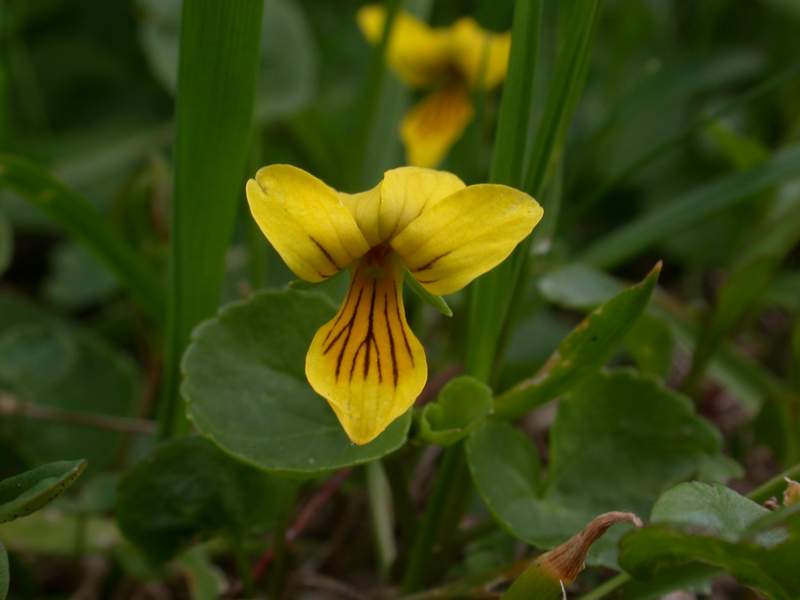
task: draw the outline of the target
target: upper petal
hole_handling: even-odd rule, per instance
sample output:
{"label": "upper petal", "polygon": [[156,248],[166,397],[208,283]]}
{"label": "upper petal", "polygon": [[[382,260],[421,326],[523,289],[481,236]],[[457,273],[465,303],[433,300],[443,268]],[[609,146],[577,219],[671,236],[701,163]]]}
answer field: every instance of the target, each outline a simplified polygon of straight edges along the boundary
{"label": "upper petal", "polygon": [[380,230],[384,241],[390,239],[399,233],[425,210],[444,198],[466,187],[462,180],[450,172],[418,167],[399,167],[385,172],[381,187]]}
{"label": "upper petal", "polygon": [[271,165],[258,170],[255,178],[247,181],[246,192],[249,205],[254,218],[264,234],[292,271],[300,278],[313,282],[320,281],[334,274],[367,252],[369,247],[356,222],[335,191],[317,178],[298,168],[288,165]]}
{"label": "upper petal", "polygon": [[495,87],[503,81],[506,75],[511,43],[511,33],[495,33],[482,29],[472,17],[463,17],[454,24],[451,31],[452,52],[462,74],[471,88],[480,87],[487,90]]}
{"label": "upper petal", "polygon": [[462,84],[448,86],[426,97],[412,108],[404,117],[399,130],[406,150],[407,162],[414,165],[424,167],[434,167],[442,161],[450,148],[460,137],[473,116],[472,104],[466,87]]}
{"label": "upper petal", "polygon": [[391,241],[391,245],[404,261],[412,275],[431,293],[441,295],[455,292],[480,275],[492,269],[509,255],[515,246],[531,232],[543,215],[542,207],[529,195],[507,186],[492,184],[481,184],[467,187],[441,200],[425,210]]}
{"label": "upper petal", "polygon": [[374,259],[371,252],[355,268],[347,296],[337,315],[317,331],[306,356],[306,375],[313,389],[327,400],[350,439],[357,444],[365,444],[377,437],[390,423],[408,410],[423,389],[427,376],[427,365],[423,347],[409,328],[405,317],[402,294],[402,275],[393,262],[397,257],[386,256],[386,249],[381,249],[384,255]]}
{"label": "upper petal", "polygon": [[[432,85],[446,73],[451,61],[451,42],[449,34],[443,30],[431,28],[425,23],[405,11],[399,11],[395,18],[387,48],[387,60],[399,77],[411,87],[422,87]],[[357,20],[362,32],[370,43],[376,44],[381,40],[386,14],[385,8],[380,5],[366,5],[358,11]]]}
{"label": "upper petal", "polygon": [[376,246],[383,241],[380,229],[381,191],[380,183],[368,191],[351,194],[340,192],[339,196],[341,200],[354,217],[359,228],[371,248]]}
{"label": "upper petal", "polygon": [[351,211],[360,229],[370,246],[374,247],[390,239],[399,232],[428,206],[464,187],[464,183],[452,173],[417,167],[399,167],[385,172],[383,179],[377,186],[365,192],[354,194],[339,193],[343,203]]}

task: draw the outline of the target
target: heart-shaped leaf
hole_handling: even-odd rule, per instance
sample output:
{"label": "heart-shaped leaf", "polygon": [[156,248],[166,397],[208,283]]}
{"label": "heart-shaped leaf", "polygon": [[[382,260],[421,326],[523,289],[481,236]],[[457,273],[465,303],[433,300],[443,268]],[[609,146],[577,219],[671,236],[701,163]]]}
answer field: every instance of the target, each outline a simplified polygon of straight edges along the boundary
{"label": "heart-shaped leaf", "polygon": [[0,481],[0,523],[11,521],[30,514],[38,510],[57,497],[77,479],[85,469],[87,464],[85,460],[63,461],[47,464],[7,479]]}
{"label": "heart-shaped leaf", "polygon": [[492,394],[490,388],[475,378],[468,376],[462,376],[449,381],[443,388],[435,401],[425,405],[420,416],[420,437],[431,443],[448,446],[464,438],[482,422],[492,411]]}
{"label": "heart-shaped leaf", "polygon": [[773,600],[793,600],[800,597],[800,572],[797,568],[797,558],[800,554],[800,507],[792,507],[772,513],[755,503],[724,487],[693,483],[678,486],[664,494],[653,509],[653,525],[625,536],[621,543],[620,564],[636,577],[648,579],[658,572],[677,572],[693,567],[706,568],[710,574],[714,568],[726,570],[744,584],[765,594]]}
{"label": "heart-shaped leaf", "polygon": [[[467,456],[473,479],[484,502],[497,520],[514,535],[538,547],[549,548],[562,542],[577,531],[596,514],[609,511],[628,511],[638,514],[648,514],[654,502],[665,489],[694,475],[705,459],[720,456],[720,437],[710,424],[696,415],[688,399],[663,387],[654,380],[628,371],[593,375],[563,397],[551,433],[548,478],[541,483],[538,479],[538,453],[525,435],[505,424],[489,422],[470,436],[467,442]],[[613,565],[615,552],[612,543],[620,534],[613,532],[597,544],[592,561]]]}
{"label": "heart-shaped leaf", "polygon": [[288,290],[260,292],[245,302],[235,303],[223,308],[218,316],[197,327],[183,363],[185,378],[183,388],[188,414],[199,430],[229,453],[246,462],[265,470],[298,474],[312,474],[362,463],[378,458],[401,447],[405,441],[411,418],[409,413],[398,419],[374,441],[363,446],[356,446],[349,441],[328,404],[309,387],[304,374],[305,355],[315,331],[335,314],[335,307],[327,298],[312,291]]}

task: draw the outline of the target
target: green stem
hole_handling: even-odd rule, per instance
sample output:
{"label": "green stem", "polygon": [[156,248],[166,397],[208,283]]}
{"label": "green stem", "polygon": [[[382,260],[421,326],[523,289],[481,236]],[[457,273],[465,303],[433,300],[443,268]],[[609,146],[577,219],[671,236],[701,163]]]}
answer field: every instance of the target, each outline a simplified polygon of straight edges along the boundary
{"label": "green stem", "polygon": [[578,600],[600,600],[631,580],[631,577],[625,573],[621,573],[616,576],[608,580],[590,592],[581,596]]}
{"label": "green stem", "polygon": [[285,577],[287,562],[287,530],[290,526],[296,502],[299,486],[295,486],[286,499],[284,509],[280,515],[273,533],[273,561],[270,568],[268,587],[268,597],[275,600],[281,597],[284,589]]}
{"label": "green stem", "polygon": [[235,562],[236,570],[241,580],[245,597],[254,597],[254,587],[247,556],[241,539],[231,539],[230,542]]}
{"label": "green stem", "polygon": [[365,468],[369,503],[372,520],[372,529],[378,558],[380,578],[386,578],[397,555],[396,541],[394,535],[394,510],[391,490],[387,475],[380,460],[375,460],[366,464]]}
{"label": "green stem", "polygon": [[450,511],[448,516],[448,509],[452,504],[459,480],[463,480],[462,476],[465,469],[465,462],[462,445],[458,444],[445,450],[434,483],[434,488],[419,527],[416,533],[404,575],[402,588],[404,593],[410,593],[420,588],[426,582],[434,550],[443,547],[447,525],[452,522],[456,511]]}
{"label": "green stem", "polygon": [[777,475],[748,494],[750,499],[758,503],[762,503],[774,496],[780,496],[786,486],[785,478],[796,479],[800,479],[800,464],[798,464]]}

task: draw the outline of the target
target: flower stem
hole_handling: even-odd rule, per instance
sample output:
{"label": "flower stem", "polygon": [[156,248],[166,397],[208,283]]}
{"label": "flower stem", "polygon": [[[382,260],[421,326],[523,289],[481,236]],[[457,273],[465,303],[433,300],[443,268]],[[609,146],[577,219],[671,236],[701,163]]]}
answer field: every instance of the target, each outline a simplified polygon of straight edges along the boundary
{"label": "flower stem", "polygon": [[627,573],[621,573],[616,576],[608,580],[590,592],[581,596],[578,600],[599,600],[605,597],[632,579]]}
{"label": "flower stem", "polygon": [[404,575],[402,588],[405,593],[413,592],[425,584],[428,577],[434,551],[444,549],[450,536],[458,523],[465,494],[463,488],[468,484],[465,459],[461,443],[445,450],[434,483],[432,494],[424,513],[421,524],[416,533]]}

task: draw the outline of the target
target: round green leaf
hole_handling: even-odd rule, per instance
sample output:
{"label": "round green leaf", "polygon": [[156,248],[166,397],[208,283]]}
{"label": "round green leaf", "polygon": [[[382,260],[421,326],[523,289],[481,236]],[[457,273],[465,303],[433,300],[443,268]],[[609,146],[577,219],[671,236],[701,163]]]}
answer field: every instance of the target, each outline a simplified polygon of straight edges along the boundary
{"label": "round green leaf", "polygon": [[440,392],[436,400],[423,408],[420,418],[420,437],[429,442],[446,446],[451,445],[465,437],[483,421],[492,411],[493,404],[491,389],[477,379],[467,376],[462,376],[449,381]]}
{"label": "round green leaf", "polygon": [[[259,76],[255,105],[256,116],[260,120],[269,120],[295,113],[304,107],[312,98],[315,90],[317,62],[313,40],[303,12],[296,3],[285,0],[265,0],[261,30],[261,46]],[[139,0],[142,16],[140,28],[140,39],[146,55],[156,76],[167,89],[174,93],[177,88],[178,58],[182,1],[178,0]]]}
{"label": "round green leaf", "polygon": [[650,520],[654,523],[667,523],[681,526],[698,531],[702,530],[727,539],[734,540],[741,536],[754,522],[771,513],[766,508],[728,488],[721,485],[712,485],[700,482],[688,482],[679,485],[663,494],[653,507]]}
{"label": "round green leaf", "polygon": [[86,467],[87,463],[84,459],[75,461],[62,461],[44,465],[10,478],[0,481],[0,523],[11,521],[33,513],[44,506],[57,497],[79,477]]}
{"label": "round green leaf", "polygon": [[251,529],[265,529],[271,525],[284,504],[293,482],[278,479],[232,459],[203,437],[184,437],[162,444],[146,459],[124,476],[119,485],[116,514],[122,533],[157,561],[165,560],[194,541],[223,533],[239,538]]}
{"label": "round green leaf", "polygon": [[405,441],[410,422],[410,412],[398,419],[374,441],[364,446],[356,446],[349,441],[328,404],[309,387],[304,374],[305,355],[315,331],[335,314],[335,306],[319,293],[291,290],[260,292],[247,301],[232,304],[222,309],[217,317],[204,323],[196,329],[183,361],[184,381],[182,390],[187,403],[187,413],[198,429],[226,451],[243,461],[269,471],[300,474],[312,474],[362,463],[381,457],[401,447]]}
{"label": "round green leaf", "polygon": [[[619,510],[646,515],[662,492],[672,485],[695,475],[705,459],[720,456],[720,437],[710,424],[696,415],[688,399],[659,385],[655,380],[627,371],[594,375],[564,396],[551,432],[548,477],[541,485],[536,481],[536,450],[525,436],[506,425],[491,423],[472,434],[467,443],[468,462],[478,491],[495,518],[517,537],[541,547],[553,547],[581,529],[585,523],[599,513]],[[614,543],[619,535],[613,531],[596,544],[591,561],[614,565]]]}
{"label": "round green leaf", "polygon": [[653,525],[627,534],[621,541],[620,564],[635,577],[647,581],[668,573],[678,573],[692,569],[705,569],[706,577],[716,569],[724,569],[744,584],[775,600],[794,600],[800,596],[800,572],[797,568],[797,558],[800,552],[800,509],[793,507],[771,512],[734,491],[720,486],[691,483],[680,485],[665,493],[653,509]]}

